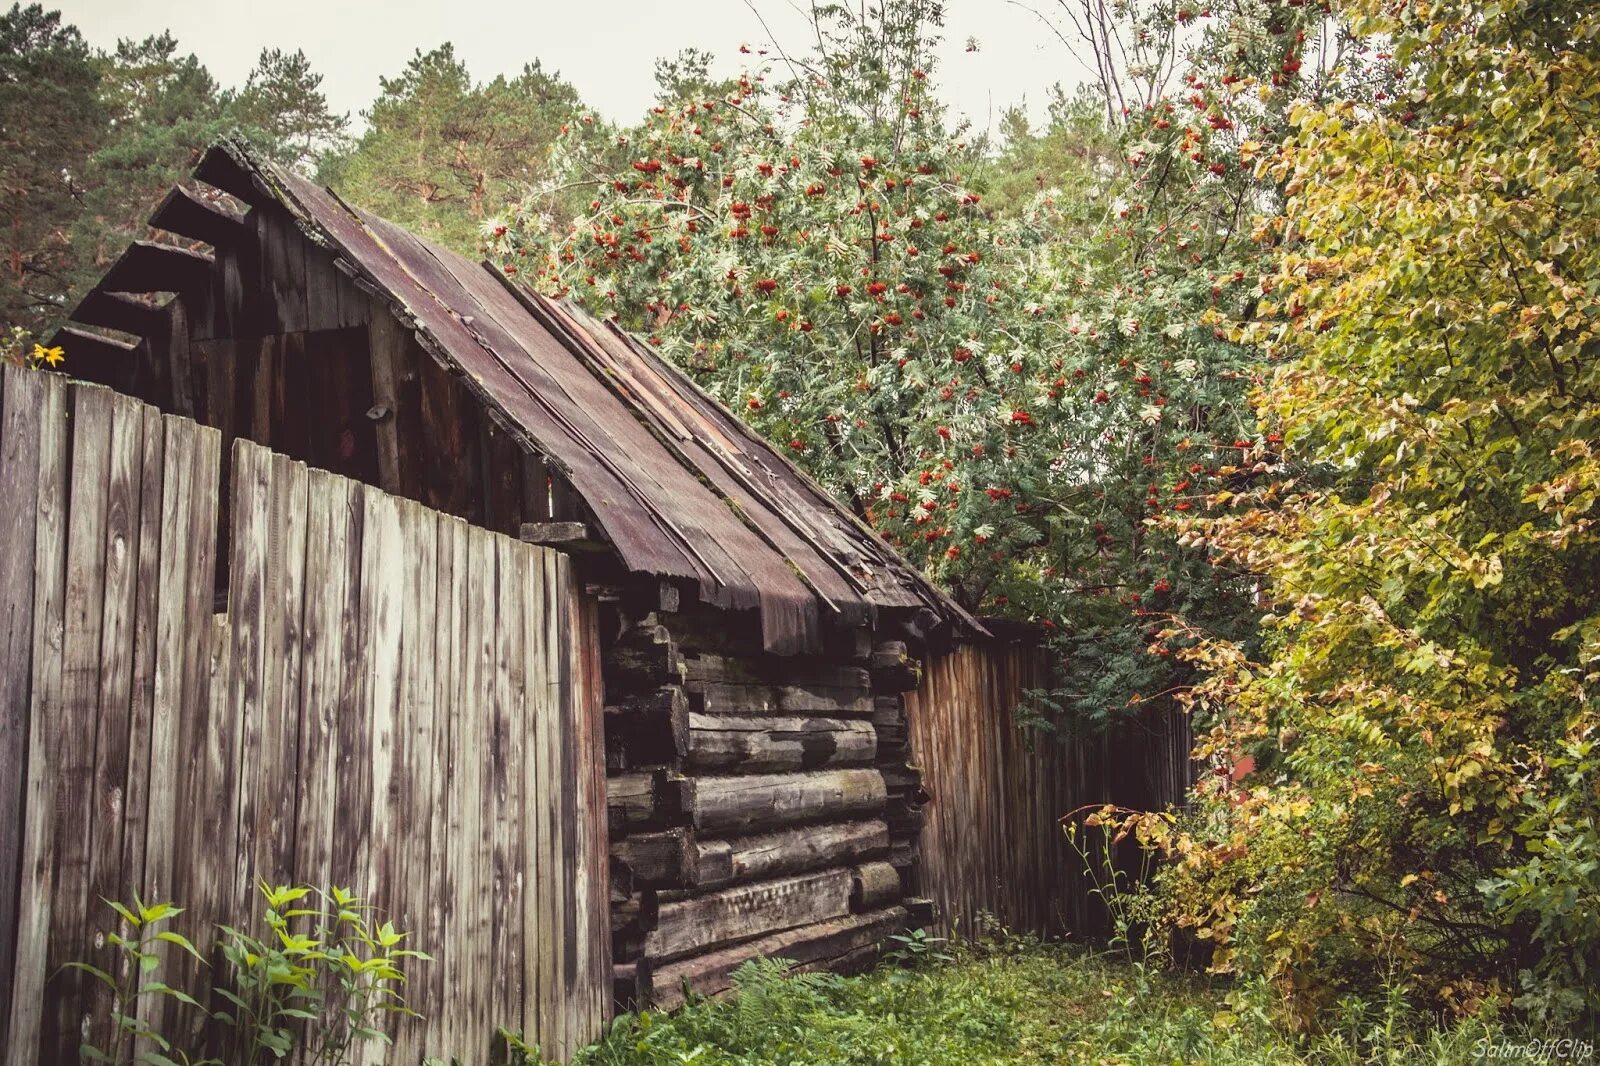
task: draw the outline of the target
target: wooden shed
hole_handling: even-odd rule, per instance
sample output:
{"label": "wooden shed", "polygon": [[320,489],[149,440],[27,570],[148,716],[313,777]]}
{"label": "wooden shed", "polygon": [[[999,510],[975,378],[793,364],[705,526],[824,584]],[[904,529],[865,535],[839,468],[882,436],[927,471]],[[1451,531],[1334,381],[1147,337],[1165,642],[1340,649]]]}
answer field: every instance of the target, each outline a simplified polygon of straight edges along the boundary
{"label": "wooden shed", "polygon": [[[617,1003],[679,1004],[686,989],[716,993],[748,958],[780,956],[807,967],[849,968],[875,959],[888,935],[936,917],[918,882],[919,836],[926,841],[927,772],[949,767],[951,794],[977,785],[960,775],[1005,775],[1000,748],[1029,759],[1007,723],[1021,683],[1039,675],[1038,655],[1007,676],[947,672],[938,708],[926,692],[925,751],[914,754],[905,710],[928,656],[942,657],[987,631],[784,457],[633,337],[452,252],[432,245],[229,142],[206,152],[191,188],[174,188],[150,220],[171,238],[134,243],[81,302],[58,337],[71,373],[213,430],[221,441],[221,496],[253,491],[231,464],[303,463],[483,529],[561,553],[579,604],[567,636],[601,664],[593,698],[604,736],[589,758],[604,762],[606,865],[592,874],[609,906],[608,970]],[[982,782],[973,803],[994,802],[980,824],[993,869],[964,869],[965,851],[935,863],[940,884],[963,882],[970,907],[988,909],[1009,868],[1027,865],[1005,892],[1051,892],[1054,823],[1069,790],[1022,778]],[[237,577],[240,500],[221,500],[215,590],[219,611]],[[520,742],[491,725],[474,734],[485,749]],[[966,835],[964,811],[951,808],[940,833]],[[961,721],[979,722],[993,743],[963,740]],[[321,526],[314,514],[302,551],[314,560]],[[514,870],[517,885],[550,872]],[[582,789],[582,766],[564,787]],[[517,1015],[534,1029],[537,1010]]]}

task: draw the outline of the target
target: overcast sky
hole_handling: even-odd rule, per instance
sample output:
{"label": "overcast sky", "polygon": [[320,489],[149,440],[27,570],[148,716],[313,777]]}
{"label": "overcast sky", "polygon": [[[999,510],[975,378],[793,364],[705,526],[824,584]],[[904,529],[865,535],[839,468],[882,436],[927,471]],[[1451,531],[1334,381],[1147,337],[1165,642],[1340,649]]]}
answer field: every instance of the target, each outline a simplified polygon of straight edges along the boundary
{"label": "overcast sky", "polygon": [[[805,49],[805,25],[792,0],[753,0],[771,30],[770,36],[745,0],[480,0],[476,2],[297,0],[215,3],[169,0],[57,0],[65,18],[78,26],[93,45],[109,49],[119,37],[139,37],[170,28],[184,49],[196,53],[223,86],[241,84],[263,47],[302,48],[320,74],[331,105],[356,119],[376,94],[379,76],[397,74],[414,52],[451,40],[477,80],[517,71],[536,57],[574,83],[585,101],[611,120],[634,121],[652,99],[654,59],[691,45],[713,51],[725,73],[738,69],[740,43],[759,46],[774,36],[790,50]],[[1050,84],[1080,82],[1083,70],[1031,10],[1053,8],[1059,0],[1025,0],[1027,7],[1004,0],[953,0],[948,4],[947,37],[939,80],[946,98],[982,131],[1007,106],[1025,100],[1038,115]],[[967,38],[976,37],[979,50],[967,52]]]}

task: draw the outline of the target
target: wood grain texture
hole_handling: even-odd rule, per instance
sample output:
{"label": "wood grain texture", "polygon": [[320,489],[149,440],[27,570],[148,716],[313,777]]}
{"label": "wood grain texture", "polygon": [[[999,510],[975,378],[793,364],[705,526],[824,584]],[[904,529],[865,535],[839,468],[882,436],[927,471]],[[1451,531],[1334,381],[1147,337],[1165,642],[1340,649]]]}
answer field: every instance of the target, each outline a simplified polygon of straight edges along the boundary
{"label": "wood grain texture", "polygon": [[[30,519],[2,563],[27,574],[26,593],[7,597],[5,655],[21,664],[20,812],[5,885],[18,902],[17,943],[6,955],[16,993],[4,1002],[5,1066],[70,1061],[80,1034],[99,1040],[108,1003],[56,972],[65,960],[110,957],[88,932],[111,926],[97,897],[171,899],[187,908],[177,927],[205,946],[210,924],[257,925],[260,880],[349,886],[442,961],[415,964],[404,994],[424,1019],[385,1023],[406,1062],[431,1054],[484,1062],[497,1024],[514,1026],[557,1054],[594,1037],[610,1003],[606,892],[605,859],[600,687],[592,618],[581,606],[566,559],[239,441],[234,443],[227,523],[230,543],[224,613],[213,615],[221,467],[219,434],[108,393],[39,374],[16,386],[9,374],[0,384],[0,453],[24,471]],[[157,996],[131,1005],[143,1020],[195,1052],[219,1047],[196,1013]],[[163,974],[201,990],[199,968],[174,951]],[[355,1061],[387,1061],[382,1046],[368,1045]]]}
{"label": "wood grain texture", "polygon": [[671,960],[708,946],[739,941],[848,914],[852,879],[851,870],[839,868],[730,888],[680,901],[661,905],[656,927],[645,938],[645,953],[651,960]]}
{"label": "wood grain texture", "polygon": [[5,502],[0,511],[0,810],[16,812],[16,817],[0,817],[0,1048],[9,1045],[9,1013],[17,937],[17,896],[11,887],[21,883],[23,864],[29,716],[27,699],[32,652],[33,632],[36,509],[39,495],[40,439],[44,375],[7,364],[0,371],[0,500]]}
{"label": "wood grain texture", "polygon": [[691,778],[686,782],[684,807],[695,829],[709,833],[727,833],[877,813],[885,807],[887,795],[882,775],[874,769],[845,769],[795,774],[770,774]]}
{"label": "wood grain texture", "polygon": [[88,873],[92,827],[92,793],[96,726],[98,719],[100,634],[104,605],[104,568],[107,516],[103,494],[109,477],[113,394],[104,388],[73,386],[69,398],[72,439],[67,538],[66,585],[62,655],[62,700],[58,731],[56,793],[57,812],[50,965],[57,1009],[46,1016],[43,1052],[63,1061],[74,1055],[89,1003],[87,978],[77,972],[56,972],[74,958],[67,946],[87,943],[91,923],[103,917],[90,905]]}

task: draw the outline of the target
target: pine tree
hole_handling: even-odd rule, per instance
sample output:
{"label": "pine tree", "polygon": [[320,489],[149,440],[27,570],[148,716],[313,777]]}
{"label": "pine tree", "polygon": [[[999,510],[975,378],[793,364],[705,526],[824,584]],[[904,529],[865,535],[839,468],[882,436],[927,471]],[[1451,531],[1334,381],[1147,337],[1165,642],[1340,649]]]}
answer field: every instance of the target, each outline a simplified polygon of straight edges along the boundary
{"label": "pine tree", "polygon": [[62,24],[59,13],[17,4],[0,19],[0,188],[3,192],[0,231],[4,252],[5,284],[0,290],[0,325],[39,332],[60,313],[73,271],[73,247],[67,235],[80,208],[86,162],[102,134],[97,92],[100,75],[90,50],[76,29]]}
{"label": "pine tree", "polygon": [[430,238],[471,253],[477,251],[485,218],[546,175],[548,152],[561,130],[579,111],[579,98],[572,86],[534,61],[513,78],[500,77],[478,85],[449,43],[426,53],[418,52],[398,77],[381,79],[381,94],[365,115],[369,127],[350,152],[325,166],[320,175],[351,200]]}
{"label": "pine tree", "polygon": [[348,115],[331,112],[321,87],[322,75],[315,73],[303,51],[285,52],[278,49],[263,49],[243,88],[228,100],[228,114],[242,132],[272,157],[309,174],[324,156],[344,148],[349,126]]}

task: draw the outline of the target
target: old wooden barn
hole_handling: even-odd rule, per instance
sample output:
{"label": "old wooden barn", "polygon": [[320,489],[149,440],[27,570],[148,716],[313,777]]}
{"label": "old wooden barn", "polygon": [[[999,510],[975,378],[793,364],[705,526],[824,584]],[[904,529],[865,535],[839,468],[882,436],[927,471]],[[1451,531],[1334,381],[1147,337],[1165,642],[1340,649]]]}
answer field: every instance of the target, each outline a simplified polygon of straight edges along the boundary
{"label": "old wooden barn", "polygon": [[[397,1062],[434,1054],[484,1062],[495,1025],[523,1030],[555,1057],[592,1038],[615,1005],[680,1003],[685,990],[718,992],[746,959],[778,955],[806,967],[852,968],[874,960],[888,935],[912,925],[950,926],[989,911],[1013,927],[1051,933],[1086,919],[1055,820],[1074,806],[1107,798],[1109,778],[1142,779],[1146,760],[1093,744],[1031,751],[1009,720],[1022,689],[1044,679],[1040,653],[989,633],[773,449],[633,338],[352,206],[234,144],[219,144],[150,219],[168,237],[132,245],[77,308],[59,337],[73,378],[7,370],[0,440],[5,536],[0,542],[0,790],[0,963],[0,1040],[6,1064],[62,1061],[107,1005],[63,961],[105,957],[102,898],[169,899],[189,907],[190,931],[253,914],[256,881],[346,884],[369,897],[438,958],[408,991],[423,1020],[396,1020]],[[174,1026],[171,1005],[140,1005]]]}

